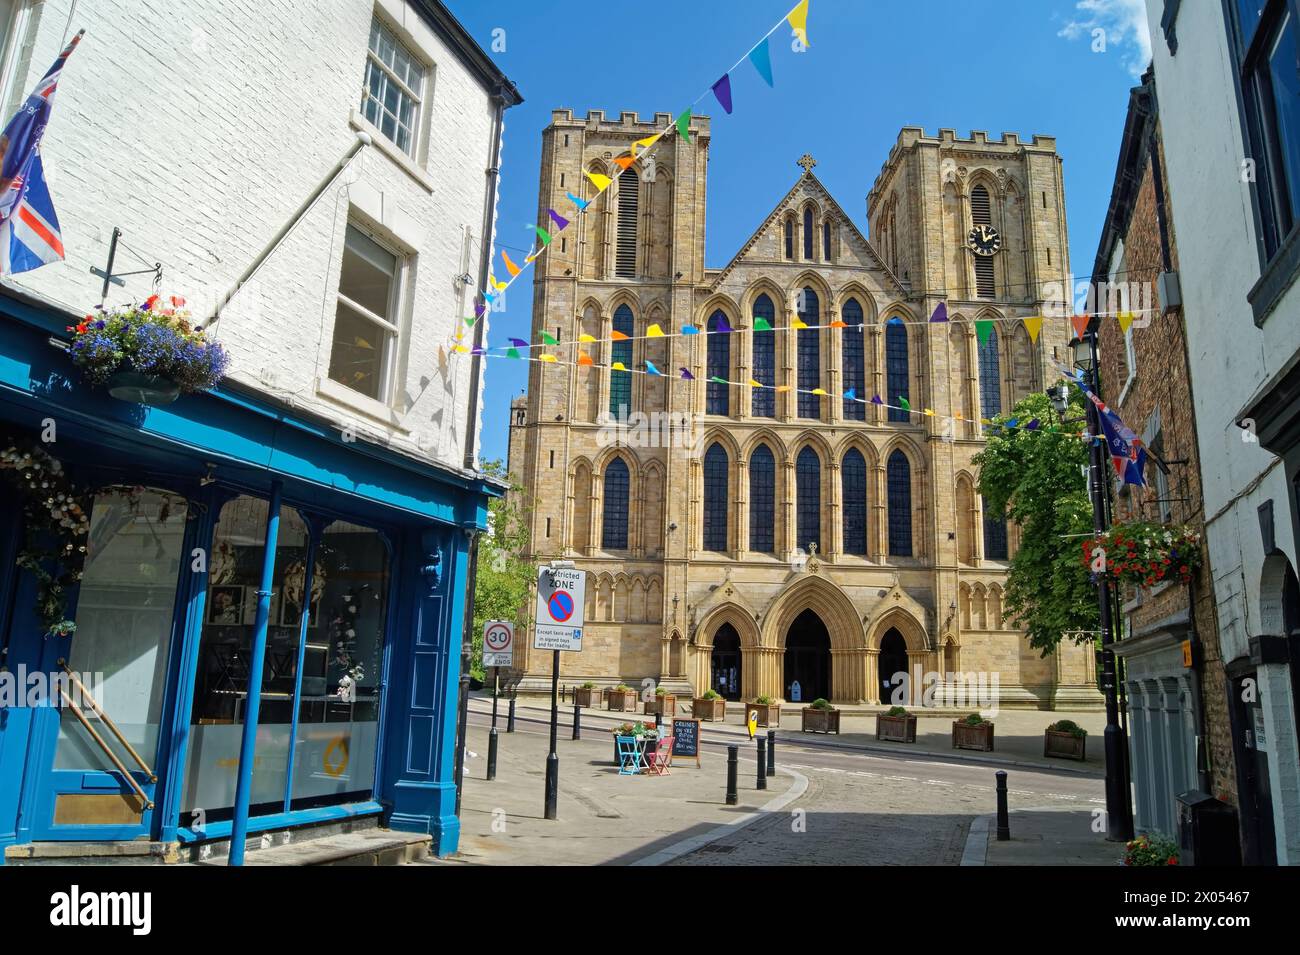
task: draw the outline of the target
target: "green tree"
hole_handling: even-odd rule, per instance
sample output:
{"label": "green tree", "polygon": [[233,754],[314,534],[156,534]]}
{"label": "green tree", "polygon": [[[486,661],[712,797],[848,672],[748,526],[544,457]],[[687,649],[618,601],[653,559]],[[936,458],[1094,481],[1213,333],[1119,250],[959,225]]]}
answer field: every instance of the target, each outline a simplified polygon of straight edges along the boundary
{"label": "green tree", "polygon": [[[1092,533],[1092,518],[1084,471],[1088,463],[1088,445],[1073,435],[1081,426],[1073,424],[1056,432],[1059,420],[1045,394],[1033,393],[1018,402],[1011,414],[997,417],[988,431],[987,447],[973,459],[980,470],[979,486],[988,514],[1004,514],[1020,526],[1020,546],[1011,560],[1006,591],[1006,608],[1028,631],[1029,643],[1045,657],[1055,650],[1064,632],[1092,631],[1098,628],[1096,593],[1081,559],[1084,536]],[[1084,418],[1083,396],[1073,388],[1066,418]],[[1037,419],[1041,426],[1034,430],[997,427],[1013,418],[1024,424]],[[1091,640],[1091,636],[1074,636],[1076,644]]]}
{"label": "green tree", "polygon": [[483,463],[483,472],[509,481],[510,491],[506,496],[494,499],[489,504],[488,531],[480,538],[475,590],[473,647],[470,672],[481,680],[485,676],[482,660],[482,637],[484,625],[488,620],[513,620],[521,639],[528,621],[530,587],[535,577],[535,565],[520,558],[529,543],[528,509],[524,506],[522,488],[498,459]]}

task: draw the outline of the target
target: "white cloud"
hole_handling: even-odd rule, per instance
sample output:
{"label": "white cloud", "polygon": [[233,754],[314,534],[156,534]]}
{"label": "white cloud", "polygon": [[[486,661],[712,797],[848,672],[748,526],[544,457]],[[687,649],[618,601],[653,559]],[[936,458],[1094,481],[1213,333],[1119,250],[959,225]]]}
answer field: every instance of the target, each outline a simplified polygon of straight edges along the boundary
{"label": "white cloud", "polygon": [[1079,0],[1076,4],[1076,16],[1059,31],[1058,35],[1071,40],[1085,38],[1091,43],[1095,42],[1098,30],[1103,31],[1107,51],[1113,50],[1123,56],[1124,64],[1135,77],[1143,73],[1151,60],[1151,42],[1144,0]]}

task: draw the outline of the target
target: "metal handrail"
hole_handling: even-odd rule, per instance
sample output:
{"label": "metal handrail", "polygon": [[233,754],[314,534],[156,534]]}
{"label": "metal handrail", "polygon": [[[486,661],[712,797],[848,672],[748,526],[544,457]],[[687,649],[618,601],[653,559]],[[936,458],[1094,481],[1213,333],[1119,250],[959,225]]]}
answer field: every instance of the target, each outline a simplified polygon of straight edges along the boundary
{"label": "metal handrail", "polygon": [[88,701],[93,712],[101,719],[153,783],[157,783],[157,776],[134,748],[127,740],[114,722],[103,709],[73,671],[68,666],[66,660],[60,659],[57,663],[70,677],[77,687],[83,698]]}
{"label": "metal handrail", "polygon": [[146,809],[150,810],[154,808],[154,803],[133,776],[100,735],[92,726],[84,714],[76,705],[61,686],[59,692],[66,706],[71,709],[74,714],[91,736],[117,768],[144,803]]}

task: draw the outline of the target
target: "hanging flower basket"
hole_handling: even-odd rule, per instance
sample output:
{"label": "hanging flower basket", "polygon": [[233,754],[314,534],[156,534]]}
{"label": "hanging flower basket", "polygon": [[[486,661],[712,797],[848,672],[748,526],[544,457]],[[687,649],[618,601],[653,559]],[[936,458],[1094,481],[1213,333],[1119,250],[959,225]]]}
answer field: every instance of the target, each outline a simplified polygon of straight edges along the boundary
{"label": "hanging flower basket", "polygon": [[148,405],[164,405],[174,401],[181,395],[208,390],[216,386],[225,375],[230,358],[220,344],[208,340],[203,331],[192,325],[183,299],[173,296],[165,302],[156,294],[141,305],[85,317],[83,321],[66,329],[74,335],[68,353],[90,385],[106,388],[111,396],[119,400]]}
{"label": "hanging flower basket", "polygon": [[[1083,542],[1082,561],[1095,574],[1105,574],[1115,581],[1128,583],[1138,587],[1149,588],[1171,580],[1190,582],[1201,562],[1201,535],[1188,527],[1145,522],[1131,522],[1116,525],[1106,534]],[[1099,565],[1105,569],[1098,571],[1094,567],[1103,556]]]}

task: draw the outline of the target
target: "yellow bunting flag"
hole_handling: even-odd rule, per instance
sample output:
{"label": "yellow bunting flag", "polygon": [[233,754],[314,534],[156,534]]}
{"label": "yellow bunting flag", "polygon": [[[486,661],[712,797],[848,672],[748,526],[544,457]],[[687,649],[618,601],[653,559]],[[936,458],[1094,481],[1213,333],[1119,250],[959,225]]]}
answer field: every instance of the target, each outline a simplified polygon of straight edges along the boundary
{"label": "yellow bunting flag", "polygon": [[646,337],[651,338],[664,337],[664,333],[660,325],[655,323],[648,326],[646,330]]}
{"label": "yellow bunting flag", "polygon": [[791,390],[791,385],[781,385],[774,388],[778,392],[787,392]]}
{"label": "yellow bunting flag", "polygon": [[1024,326],[1032,342],[1036,342],[1038,336],[1041,330],[1043,319],[1042,315],[1041,316],[1027,317],[1023,319]]}
{"label": "yellow bunting flag", "polygon": [[811,394],[822,396],[826,396],[828,393],[824,389],[816,388],[811,390]]}
{"label": "yellow bunting flag", "polygon": [[467,353],[468,349],[462,345],[458,344],[454,344],[451,350],[455,353]]}
{"label": "yellow bunting flag", "polygon": [[661,134],[657,134],[637,141],[633,146],[632,152],[635,157],[636,147],[640,147],[644,149],[648,148],[655,143]]}
{"label": "yellow bunting flag", "polygon": [[1130,327],[1136,317],[1133,312],[1121,312],[1116,316],[1119,323],[1123,334],[1127,335]]}
{"label": "yellow bunting flag", "polygon": [[548,354],[543,354],[539,356],[539,360],[546,362],[556,363],[558,361],[556,356]]}
{"label": "yellow bunting flag", "polygon": [[601,193],[608,188],[612,182],[611,178],[601,174],[587,171],[585,174]]}
{"label": "yellow bunting flag", "polygon": [[520,273],[521,269],[513,263],[505,251],[503,250],[501,254],[505,265],[508,272],[512,278],[516,276]]}
{"label": "yellow bunting flag", "polygon": [[586,333],[579,334],[579,342],[586,343],[593,343],[597,341],[595,337],[591,335]]}
{"label": "yellow bunting flag", "polygon": [[934,417],[935,413],[932,409],[926,408],[923,411],[924,415]]}
{"label": "yellow bunting flag", "polygon": [[792,323],[792,327],[796,329],[807,329],[809,326],[804,322],[801,319],[795,318]]}
{"label": "yellow bunting flag", "polygon": [[800,41],[805,47],[810,46],[807,36],[806,28],[809,0],[803,0],[785,17]]}
{"label": "yellow bunting flag", "polygon": [[627,371],[627,369],[623,362],[615,362],[610,366],[611,370],[622,371]]}
{"label": "yellow bunting flag", "polygon": [[751,378],[748,383],[751,387],[755,387],[760,388],[764,387],[761,383],[756,380]]}

